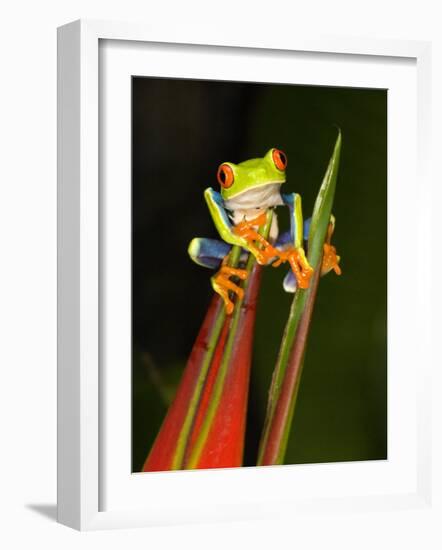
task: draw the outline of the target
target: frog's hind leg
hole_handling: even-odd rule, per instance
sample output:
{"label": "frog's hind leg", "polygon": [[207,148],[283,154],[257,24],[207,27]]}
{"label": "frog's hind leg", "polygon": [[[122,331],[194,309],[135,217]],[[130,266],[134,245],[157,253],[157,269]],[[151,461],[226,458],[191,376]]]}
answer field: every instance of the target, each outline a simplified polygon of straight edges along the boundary
{"label": "frog's hind leg", "polygon": [[334,231],[335,225],[335,218],[332,214],[330,221],[327,232],[326,240],[324,244],[323,259],[321,269],[321,275],[325,275],[332,270],[338,275],[341,275],[342,271],[339,265],[341,257],[336,253],[336,249],[331,243],[331,239]]}
{"label": "frog's hind leg", "polygon": [[290,231],[287,231],[280,234],[277,239],[274,246],[279,250],[283,250],[291,246],[293,246],[293,239]]}
{"label": "frog's hind leg", "polygon": [[[325,275],[332,270],[339,276],[341,273],[341,269],[339,265],[340,261],[340,256],[336,252],[336,248],[331,244],[331,240],[334,230],[336,222],[335,215],[331,215],[323,250],[323,258],[321,268],[321,276]],[[311,219],[310,217],[304,224],[304,238],[307,245],[308,236],[310,229]]]}
{"label": "frog's hind leg", "polygon": [[[329,271],[334,270],[336,274],[341,275],[341,270],[339,266],[340,258],[336,253],[335,247],[330,244],[335,225],[335,218],[332,214],[327,233],[326,241],[324,245],[323,259],[321,267],[321,276],[326,275]],[[286,292],[293,293],[297,291],[297,281],[292,271],[289,271],[286,275],[283,281],[283,287]],[[290,232],[287,232],[280,235],[276,244],[277,248],[283,249],[290,245]],[[307,245],[311,222],[311,217],[310,219],[305,220],[303,229],[304,245],[307,249]]]}
{"label": "frog's hind leg", "polygon": [[[298,287],[297,280],[291,268],[287,273],[283,281],[283,287],[286,293],[295,293]],[[284,250],[293,246],[293,237],[290,231],[287,231],[280,234],[275,244],[275,247],[280,250]],[[304,246],[306,246],[309,231],[310,227],[311,218],[304,221],[303,228]]]}
{"label": "frog's hind leg", "polygon": [[229,295],[229,290],[242,299],[244,292],[242,288],[229,279],[233,276],[243,280],[247,279],[247,271],[227,265],[228,256],[231,250],[232,246],[222,241],[218,240],[203,238],[196,238],[191,241],[188,250],[189,254],[193,261],[202,266],[213,269],[218,269],[217,273],[211,278],[211,283],[213,288],[222,298],[225,304],[226,311],[227,315],[232,313],[234,305]]}
{"label": "frog's hind leg", "polygon": [[[293,237],[290,231],[287,231],[280,234],[277,239],[275,246],[278,250],[285,250],[293,246]],[[283,283],[283,287],[286,292],[290,293],[294,293],[297,288],[297,282],[292,270],[290,269],[287,273],[284,279]]]}
{"label": "frog's hind leg", "polygon": [[292,270],[290,270],[290,272],[289,270],[284,278],[283,283],[283,285],[284,291],[288,293],[295,293],[297,289],[298,285],[297,284],[296,278]]}
{"label": "frog's hind leg", "polygon": [[232,247],[228,244],[220,240],[205,238],[194,238],[190,243],[188,249],[189,255],[193,261],[199,265],[212,269],[218,269],[221,265],[224,259],[229,253]]}

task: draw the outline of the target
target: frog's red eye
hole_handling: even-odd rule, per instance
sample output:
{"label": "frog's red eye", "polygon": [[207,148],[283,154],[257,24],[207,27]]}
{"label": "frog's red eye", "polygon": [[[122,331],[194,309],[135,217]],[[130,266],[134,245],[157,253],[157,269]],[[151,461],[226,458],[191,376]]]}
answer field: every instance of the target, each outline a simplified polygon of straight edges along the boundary
{"label": "frog's red eye", "polygon": [[286,169],[287,165],[287,157],[284,152],[278,149],[274,149],[272,152],[272,157],[275,165],[278,170],[283,171]]}
{"label": "frog's red eye", "polygon": [[232,186],[234,182],[234,174],[232,168],[227,164],[221,164],[218,169],[217,176],[218,181],[222,188],[228,188]]}

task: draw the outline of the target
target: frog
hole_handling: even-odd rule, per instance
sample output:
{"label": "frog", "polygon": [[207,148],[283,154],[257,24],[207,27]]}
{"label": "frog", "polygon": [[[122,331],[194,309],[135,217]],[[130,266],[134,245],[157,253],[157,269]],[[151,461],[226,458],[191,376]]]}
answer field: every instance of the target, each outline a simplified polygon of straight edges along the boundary
{"label": "frog", "polygon": [[[200,237],[193,238],[188,247],[188,253],[191,259],[199,265],[217,271],[211,278],[212,289],[223,298],[226,313],[230,315],[235,307],[231,295],[242,299],[245,293],[239,282],[247,280],[248,272],[244,267],[229,265],[228,259],[233,246],[241,247],[242,265],[250,253],[254,256],[258,264],[276,267],[288,261],[290,268],[283,280],[283,290],[293,294],[298,288],[307,289],[314,271],[308,261],[305,250],[309,232],[311,219],[303,220],[302,202],[300,193],[283,193],[281,189],[286,180],[286,173],[288,162],[287,155],[280,149],[273,147],[262,157],[246,160],[239,163],[223,162],[218,166],[217,175],[220,192],[209,186],[204,192],[204,197],[220,239]],[[335,218],[332,214],[326,238],[321,269],[321,276],[333,270],[337,275],[341,275],[340,258],[330,241],[335,227]],[[276,208],[282,206],[289,208],[290,229],[280,233]],[[265,226],[269,211],[273,212],[267,238],[263,237],[261,229]]]}

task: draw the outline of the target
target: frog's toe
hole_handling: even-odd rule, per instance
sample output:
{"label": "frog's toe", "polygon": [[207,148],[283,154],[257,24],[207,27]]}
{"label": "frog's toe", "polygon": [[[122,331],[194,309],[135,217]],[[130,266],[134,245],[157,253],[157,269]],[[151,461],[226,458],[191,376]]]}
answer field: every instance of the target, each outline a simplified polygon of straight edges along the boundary
{"label": "frog's toe", "polygon": [[296,291],[297,287],[297,283],[296,278],[292,270],[290,270],[286,275],[283,281],[283,287],[285,291],[286,292],[290,293],[294,293]]}
{"label": "frog's toe", "polygon": [[244,289],[237,284],[230,280],[231,276],[237,277],[241,280],[246,280],[248,274],[246,270],[231,267],[223,264],[219,271],[215,275],[211,277],[212,288],[221,296],[224,302],[226,314],[229,315],[233,312],[234,304],[229,294],[229,291],[236,295],[240,301],[244,296]]}
{"label": "frog's toe", "polygon": [[337,275],[341,275],[342,271],[339,265],[341,257],[337,255],[335,247],[327,243],[324,243],[324,250],[322,263],[321,270],[321,275],[324,275],[333,270]]}

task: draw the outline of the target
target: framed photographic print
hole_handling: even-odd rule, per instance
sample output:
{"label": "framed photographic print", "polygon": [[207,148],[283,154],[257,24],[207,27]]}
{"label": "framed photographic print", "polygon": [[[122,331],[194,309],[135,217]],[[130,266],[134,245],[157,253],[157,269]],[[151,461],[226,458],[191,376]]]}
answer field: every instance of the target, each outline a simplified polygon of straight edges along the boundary
{"label": "framed photographic print", "polygon": [[[206,41],[203,37],[159,36],[137,25],[82,21],[59,28],[59,412],[59,521],[80,530],[264,517],[288,517],[294,513],[426,507],[430,494],[429,377],[422,374],[431,364],[419,361],[430,321],[420,313],[429,307],[430,254],[421,241],[426,229],[426,210],[431,191],[424,152],[428,137],[429,44],[415,42],[288,38],[272,45],[235,39]],[[423,283],[410,293],[410,279]]]}

